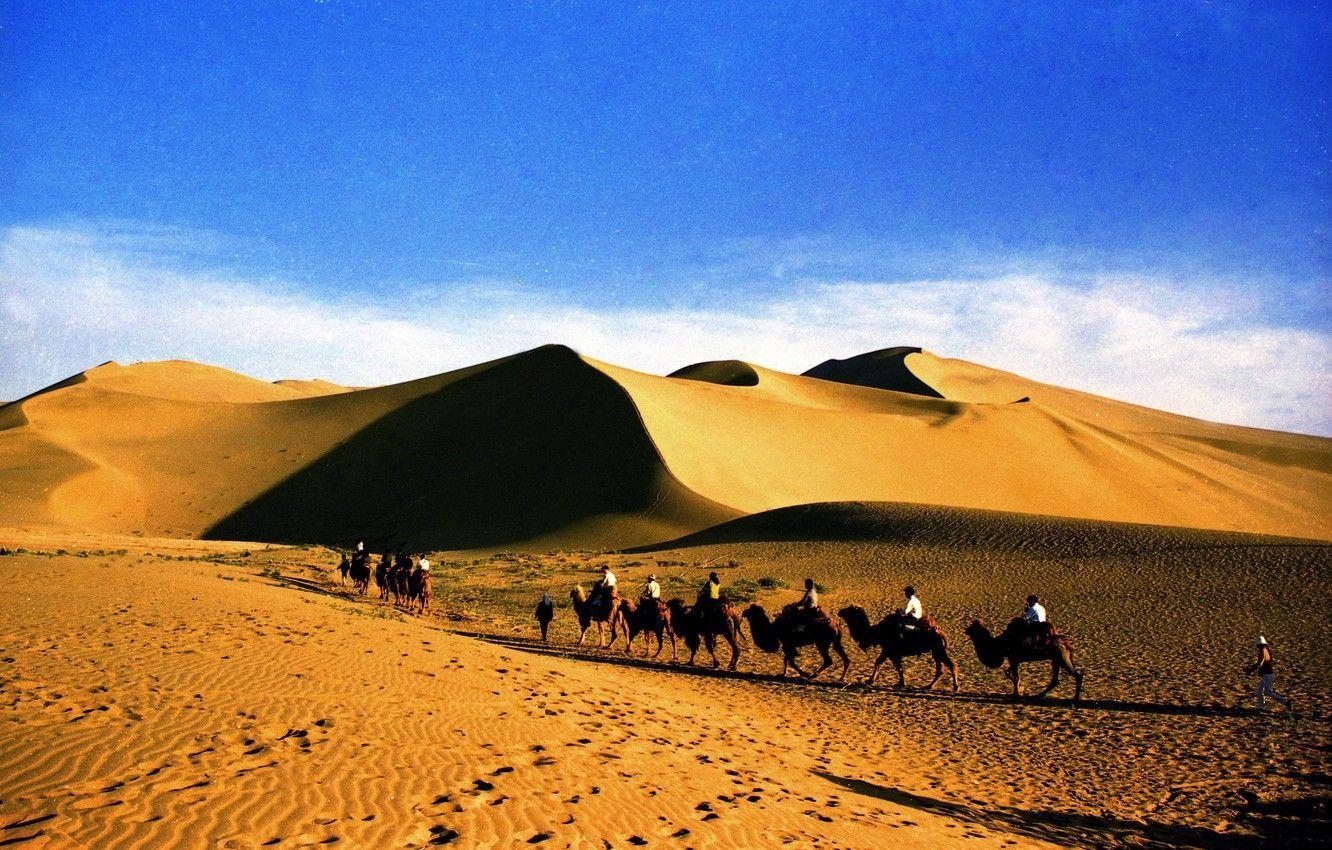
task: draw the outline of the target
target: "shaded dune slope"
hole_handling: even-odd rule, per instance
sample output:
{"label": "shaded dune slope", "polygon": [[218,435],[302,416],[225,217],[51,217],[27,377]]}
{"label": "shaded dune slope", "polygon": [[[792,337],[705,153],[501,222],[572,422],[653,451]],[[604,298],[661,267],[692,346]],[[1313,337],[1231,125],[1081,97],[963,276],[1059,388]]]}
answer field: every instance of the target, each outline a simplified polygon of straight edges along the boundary
{"label": "shaded dune slope", "polygon": [[641,552],[753,542],[821,542],[838,541],[964,549],[997,553],[1053,554],[1062,557],[1135,555],[1151,552],[1272,546],[1305,547],[1332,554],[1332,544],[1305,539],[1144,524],[1114,522],[907,503],[844,502],[797,505],[744,516],[672,541],[627,550]]}
{"label": "shaded dune slope", "polygon": [[669,374],[668,377],[686,379],[733,386],[758,386],[760,378],[757,371],[751,364],[736,360],[702,362],[681,368]]}
{"label": "shaded dune slope", "polygon": [[666,469],[624,391],[565,347],[549,347],[414,382],[358,391],[274,401],[291,389],[216,370],[221,388],[201,388],[198,394],[237,398],[243,387],[246,401],[182,399],[173,387],[190,381],[167,364],[115,368],[140,375],[114,374],[108,383],[93,369],[77,382],[30,397],[17,407],[23,424],[0,432],[0,477],[16,484],[0,502],[0,525],[48,525],[155,535],[308,542],[346,542],[351,535],[418,548],[464,548],[522,543],[568,546],[620,546],[677,536],[738,515],[682,488]]}
{"label": "shaded dune slope", "polygon": [[906,364],[906,357],[922,352],[921,348],[900,346],[866,353],[845,359],[830,359],[804,372],[804,376],[841,383],[871,387],[937,398],[945,398],[943,394],[922,380]]}
{"label": "shaded dune slope", "polygon": [[222,539],[342,540],[351,528],[375,542],[454,549],[494,546],[519,541],[596,546],[615,545],[615,541],[659,538],[673,528],[700,528],[736,513],[687,491],[668,473],[624,391],[565,347],[549,346],[494,365],[411,400],[364,427],[328,453],[208,529],[205,536]]}

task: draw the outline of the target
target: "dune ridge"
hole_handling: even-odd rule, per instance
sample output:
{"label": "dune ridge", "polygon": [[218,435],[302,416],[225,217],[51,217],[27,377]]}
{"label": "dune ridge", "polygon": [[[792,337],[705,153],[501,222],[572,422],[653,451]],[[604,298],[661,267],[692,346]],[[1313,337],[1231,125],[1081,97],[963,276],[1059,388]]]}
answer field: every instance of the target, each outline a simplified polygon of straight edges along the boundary
{"label": "dune ridge", "polygon": [[695,364],[667,377],[649,375],[580,356],[564,346],[548,346],[464,369],[386,387],[352,390],[321,381],[264,382],[211,366],[176,361],[99,366],[0,408],[0,525],[169,536],[336,543],[361,533],[377,542],[436,548],[538,547],[625,548],[675,539],[738,517],[789,506],[835,502],[885,502],[1332,539],[1332,440],[1205,422],[1061,388],[915,349],[897,348],[821,365],[802,377],[732,360]]}

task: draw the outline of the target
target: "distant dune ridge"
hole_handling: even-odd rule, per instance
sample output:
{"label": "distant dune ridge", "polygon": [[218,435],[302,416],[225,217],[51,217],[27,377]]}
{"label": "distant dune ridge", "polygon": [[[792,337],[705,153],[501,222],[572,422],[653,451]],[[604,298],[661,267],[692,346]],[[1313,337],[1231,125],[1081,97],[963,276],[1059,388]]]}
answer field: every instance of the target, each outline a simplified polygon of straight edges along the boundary
{"label": "distant dune ridge", "polygon": [[672,540],[746,515],[798,505],[837,502],[883,502],[1332,539],[1332,440],[1207,422],[1049,385],[913,348],[893,348],[820,364],[801,377],[734,360],[695,364],[663,378],[605,364],[552,345],[449,373],[389,386],[352,390],[322,381],[261,381],[211,366],[178,361],[98,366],[0,409],[0,526],[52,527],[123,533],[283,542],[342,543],[355,533],[380,543],[435,549],[526,547],[622,548]]}

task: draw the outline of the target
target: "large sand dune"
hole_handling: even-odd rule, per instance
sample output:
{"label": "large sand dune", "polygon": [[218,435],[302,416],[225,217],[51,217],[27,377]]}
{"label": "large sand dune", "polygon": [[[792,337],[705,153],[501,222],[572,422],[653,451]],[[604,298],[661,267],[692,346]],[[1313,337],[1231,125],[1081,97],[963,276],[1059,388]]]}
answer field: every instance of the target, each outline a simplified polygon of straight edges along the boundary
{"label": "large sand dune", "polygon": [[1332,440],[1210,423],[1048,385],[913,349],[894,349],[827,363],[800,377],[734,361],[694,365],[664,378],[585,359],[564,347],[548,346],[501,360],[403,384],[353,391],[322,382],[263,382],[208,366],[179,362],[100,366],[0,409],[0,525],[169,536],[332,543],[354,536],[424,548],[537,547],[615,548],[666,541],[747,514],[800,504],[849,501],[897,502],[1332,539]]}

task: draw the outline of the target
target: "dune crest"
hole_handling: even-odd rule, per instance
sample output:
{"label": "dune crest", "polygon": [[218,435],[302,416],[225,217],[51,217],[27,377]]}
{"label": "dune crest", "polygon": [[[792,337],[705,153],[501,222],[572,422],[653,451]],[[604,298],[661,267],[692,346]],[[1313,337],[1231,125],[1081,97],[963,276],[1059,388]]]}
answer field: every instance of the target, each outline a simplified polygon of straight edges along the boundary
{"label": "dune crest", "polygon": [[0,409],[0,526],[52,527],[164,536],[337,543],[356,533],[387,543],[436,548],[535,547],[618,548],[667,541],[746,514],[815,502],[887,502],[1332,539],[1332,440],[1204,422],[1042,383],[915,349],[897,348],[825,364],[800,377],[733,360],[696,364],[663,378],[588,359],[561,345],[542,348],[416,381],[367,389],[345,389],[324,381],[267,383],[218,368],[177,361],[96,367]]}

